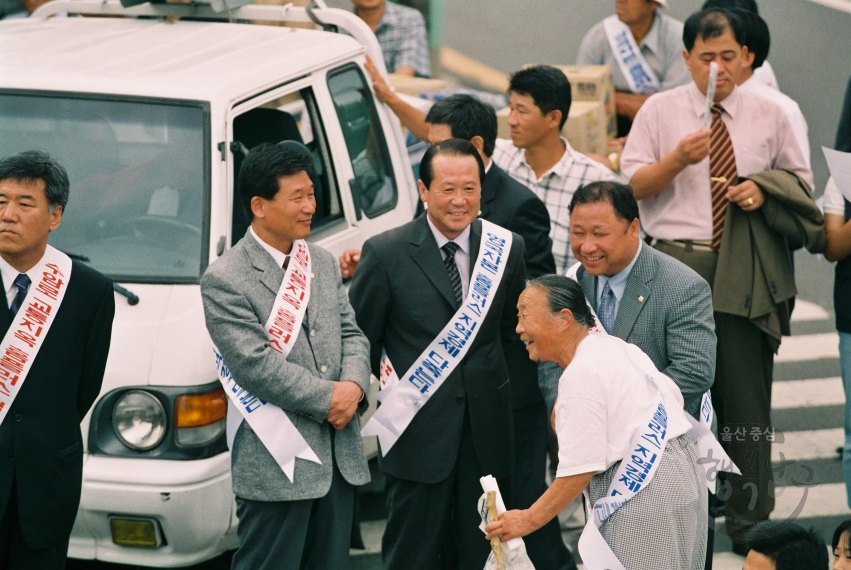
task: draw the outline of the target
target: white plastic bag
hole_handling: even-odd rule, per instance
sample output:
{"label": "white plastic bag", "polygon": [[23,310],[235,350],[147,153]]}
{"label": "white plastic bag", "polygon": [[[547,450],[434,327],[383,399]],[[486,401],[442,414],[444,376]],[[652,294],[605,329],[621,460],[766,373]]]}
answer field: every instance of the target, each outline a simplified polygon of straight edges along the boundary
{"label": "white plastic bag", "polygon": [[[525,544],[520,537],[506,542],[499,542],[504,562],[504,570],[536,570],[529,558],[525,548]],[[495,479],[491,476],[481,477],[481,482],[485,492],[478,501],[478,508],[482,521],[480,528],[484,532],[488,521],[487,491],[496,491],[497,514],[501,514],[506,510]],[[491,551],[483,570],[497,570],[497,564],[493,553]]]}

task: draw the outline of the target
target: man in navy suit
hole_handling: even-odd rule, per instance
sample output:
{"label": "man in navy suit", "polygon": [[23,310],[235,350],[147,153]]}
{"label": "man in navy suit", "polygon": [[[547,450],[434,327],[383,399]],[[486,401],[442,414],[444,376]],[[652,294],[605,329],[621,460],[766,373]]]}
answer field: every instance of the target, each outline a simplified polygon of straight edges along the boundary
{"label": "man in navy suit", "polygon": [[[51,295],[59,297],[49,312],[54,314],[52,324],[43,324],[41,344],[35,341],[39,328],[32,328],[31,367],[20,372],[9,395],[1,388],[0,430],[0,568],[12,570],[64,569],[69,539],[78,508],[82,484],[83,445],[79,424],[99,394],[106,364],[115,309],[112,284],[106,277],[49,246],[48,235],[59,227],[69,193],[69,182],[64,168],[44,152],[28,151],[0,159],[0,276],[4,294],[0,296],[0,334],[4,335],[0,350],[5,350],[12,335],[35,316],[45,317],[43,301],[51,302]],[[12,381],[10,368],[2,361],[7,352],[0,356],[0,385]],[[55,294],[64,288],[64,298]]]}

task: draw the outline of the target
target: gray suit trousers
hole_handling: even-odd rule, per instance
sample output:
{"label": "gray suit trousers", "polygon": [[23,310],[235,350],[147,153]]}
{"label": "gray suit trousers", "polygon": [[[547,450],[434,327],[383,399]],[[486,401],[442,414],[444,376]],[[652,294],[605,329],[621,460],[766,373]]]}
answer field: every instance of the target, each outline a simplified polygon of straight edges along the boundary
{"label": "gray suit trousers", "polygon": [[233,557],[231,570],[328,570],[348,568],[352,521],[356,488],[345,480],[334,461],[331,487],[326,495],[316,499],[289,501],[256,501],[236,497],[237,506],[239,547]]}

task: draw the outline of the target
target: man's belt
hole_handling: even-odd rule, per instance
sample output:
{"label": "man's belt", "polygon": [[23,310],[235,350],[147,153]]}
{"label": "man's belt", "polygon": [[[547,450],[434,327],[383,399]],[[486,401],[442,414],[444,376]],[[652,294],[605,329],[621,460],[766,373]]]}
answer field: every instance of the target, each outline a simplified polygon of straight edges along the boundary
{"label": "man's belt", "polygon": [[671,240],[652,238],[648,237],[648,244],[653,247],[660,243],[669,245],[690,251],[713,251],[711,248],[711,240]]}

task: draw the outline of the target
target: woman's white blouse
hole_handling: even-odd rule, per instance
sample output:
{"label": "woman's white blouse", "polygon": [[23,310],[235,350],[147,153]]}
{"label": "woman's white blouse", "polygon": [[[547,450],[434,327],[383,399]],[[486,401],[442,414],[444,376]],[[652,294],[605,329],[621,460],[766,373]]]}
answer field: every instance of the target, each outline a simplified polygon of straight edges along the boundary
{"label": "woman's white blouse", "polygon": [[659,402],[659,393],[646,378],[647,374],[652,375],[659,386],[668,415],[668,429],[667,436],[669,441],[689,431],[691,426],[685,416],[682,394],[674,382],[656,369],[653,363],[639,348],[616,337],[597,333],[592,333],[579,344],[575,357],[560,377],[557,402],[555,408],[559,453],[557,478],[591,472],[603,472],[625,456],[637,431],[646,427]]}

